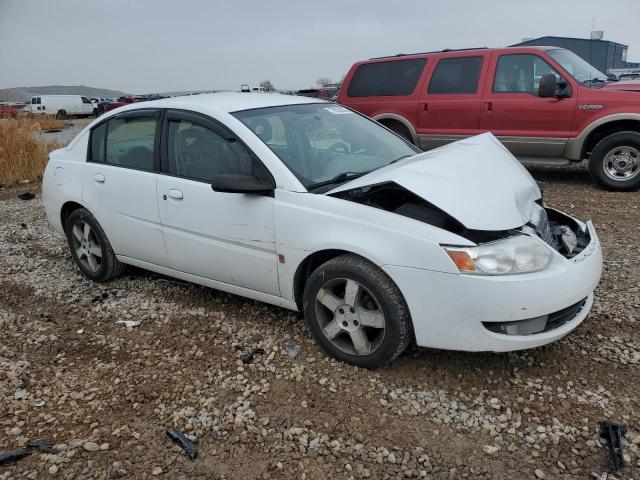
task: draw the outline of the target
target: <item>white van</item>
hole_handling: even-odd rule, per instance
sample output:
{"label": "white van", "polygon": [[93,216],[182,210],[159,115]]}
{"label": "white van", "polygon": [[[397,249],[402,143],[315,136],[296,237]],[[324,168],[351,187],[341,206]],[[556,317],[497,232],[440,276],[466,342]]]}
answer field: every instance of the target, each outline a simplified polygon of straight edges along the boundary
{"label": "white van", "polygon": [[97,106],[92,103],[88,98],[78,95],[42,95],[32,97],[30,102],[25,108],[25,112],[29,114],[38,114],[55,115],[56,118],[63,119],[69,116],[84,116],[97,115],[98,111]]}

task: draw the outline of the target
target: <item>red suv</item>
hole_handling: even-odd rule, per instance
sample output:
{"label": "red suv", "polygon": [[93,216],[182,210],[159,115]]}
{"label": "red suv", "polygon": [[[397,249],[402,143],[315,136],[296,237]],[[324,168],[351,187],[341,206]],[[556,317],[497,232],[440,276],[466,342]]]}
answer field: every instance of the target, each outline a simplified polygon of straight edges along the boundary
{"label": "red suv", "polygon": [[425,149],[436,147],[458,139],[488,131],[497,136],[523,163],[541,165],[563,165],[588,159],[590,176],[598,185],[611,190],[633,190],[640,187],[640,81],[611,82],[604,74],[570,51],[555,47],[512,47],[499,49],[448,50],[437,52],[378,58],[356,63],[348,72],[338,97],[338,102],[373,118],[413,143]]}

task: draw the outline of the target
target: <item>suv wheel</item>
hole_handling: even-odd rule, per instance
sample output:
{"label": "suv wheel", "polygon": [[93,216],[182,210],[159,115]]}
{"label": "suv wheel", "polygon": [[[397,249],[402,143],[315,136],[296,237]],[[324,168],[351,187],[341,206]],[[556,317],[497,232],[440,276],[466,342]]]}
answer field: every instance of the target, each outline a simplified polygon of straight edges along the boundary
{"label": "suv wheel", "polygon": [[102,228],[93,215],[87,209],[81,208],[72,212],[67,219],[65,230],[73,259],[84,275],[95,281],[102,282],[110,280],[118,276],[124,271],[125,265],[119,262]]}
{"label": "suv wheel", "polygon": [[305,320],[312,335],[322,348],[335,358],[350,364],[367,368],[379,368],[391,362],[407,348],[413,338],[412,325],[407,305],[398,288],[384,272],[363,258],[353,255],[342,255],[323,264],[312,273],[306,284],[304,294],[304,306]]}
{"label": "suv wheel", "polygon": [[640,187],[640,133],[631,131],[625,131],[612,134],[604,138],[593,148],[589,162],[589,173],[595,183],[608,190],[621,191],[627,191],[634,190]]}

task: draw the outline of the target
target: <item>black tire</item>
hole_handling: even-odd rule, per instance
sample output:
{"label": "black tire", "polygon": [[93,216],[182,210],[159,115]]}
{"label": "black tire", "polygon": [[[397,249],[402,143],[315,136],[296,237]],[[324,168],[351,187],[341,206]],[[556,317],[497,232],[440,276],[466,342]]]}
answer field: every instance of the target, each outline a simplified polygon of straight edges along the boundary
{"label": "black tire", "polygon": [[100,114],[98,107],[97,109],[96,107],[93,111],[93,115],[94,117],[98,117]]}
{"label": "black tire", "polygon": [[[103,229],[93,215],[87,210],[82,207],[73,211],[66,220],[65,231],[73,260],[85,276],[97,282],[105,282],[117,277],[123,273],[126,266],[118,261],[110,243]],[[74,232],[74,226],[79,225],[89,224],[90,232],[87,242],[90,242],[92,246],[98,246],[101,254],[97,269],[93,270],[88,265],[88,257],[84,255],[87,259],[83,261],[77,252],[77,242],[81,242],[76,236]]]}
{"label": "black tire", "polygon": [[[589,163],[589,172],[592,179],[597,185],[608,190],[615,191],[631,191],[640,188],[640,158],[637,157],[640,150],[640,133],[633,131],[623,131],[615,133],[609,135],[596,144],[591,153]],[[612,172],[612,167],[610,161],[610,154],[617,148],[624,148],[632,150],[631,160],[637,162],[631,171],[633,175],[629,178],[625,180],[622,174],[619,174],[620,179],[612,178],[616,176],[615,172]]]}
{"label": "black tire", "polygon": [[56,119],[59,120],[63,120],[67,118],[67,114],[65,110],[59,110],[56,115]]}
{"label": "black tire", "polygon": [[[337,257],[319,266],[311,275],[305,284],[303,303],[306,324],[317,343],[331,356],[346,363],[370,369],[380,368],[390,363],[404,351],[414,338],[412,324],[408,307],[399,289],[387,274],[370,262],[356,255],[346,254]],[[384,328],[382,337],[371,341],[372,348],[376,341],[376,347],[368,354],[349,353],[337,346],[325,335],[323,325],[329,324],[320,317],[326,315],[336,320],[335,316],[323,305],[317,299],[319,291],[337,281],[351,280],[364,287],[359,294],[361,299],[365,294],[369,301],[374,300],[377,313],[381,312],[384,316]],[[351,335],[346,331],[342,331],[335,336],[334,341],[342,336],[342,342]],[[366,336],[370,337],[372,330],[368,327],[360,327],[367,331]],[[373,329],[375,335],[377,330]]]}

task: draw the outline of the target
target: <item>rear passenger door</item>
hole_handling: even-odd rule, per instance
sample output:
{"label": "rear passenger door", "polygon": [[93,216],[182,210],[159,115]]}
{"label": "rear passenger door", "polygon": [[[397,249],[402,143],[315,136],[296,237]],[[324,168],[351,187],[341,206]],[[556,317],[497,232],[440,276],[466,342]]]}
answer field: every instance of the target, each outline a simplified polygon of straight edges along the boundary
{"label": "rear passenger door", "polygon": [[427,149],[436,147],[464,137],[480,133],[480,114],[482,98],[482,87],[490,57],[489,53],[474,53],[463,56],[441,56],[431,68],[431,73],[421,97],[418,115],[418,133],[421,147]]}
{"label": "rear passenger door", "polygon": [[279,295],[274,228],[273,224],[274,198],[270,196],[215,192],[211,186],[214,177],[219,174],[248,173],[270,175],[260,161],[235,135],[220,124],[205,116],[179,111],[166,111],[162,148],[162,174],[158,179],[158,201],[166,245],[172,268],[182,272],[268,294]]}
{"label": "rear passenger door", "polygon": [[[513,154],[525,157],[556,157],[561,156],[568,138],[572,135],[572,126],[576,108],[575,85],[572,85],[573,96],[569,98],[540,98],[537,92],[542,75],[553,73],[559,81],[563,76],[543,58],[533,53],[508,54],[494,54],[491,70],[485,90],[481,120],[481,128],[486,131],[490,131],[499,138]],[[573,80],[565,78],[568,83],[572,84]]]}
{"label": "rear passenger door", "polygon": [[162,234],[156,194],[157,168],[159,164],[158,150],[159,140],[160,110],[136,110],[114,116],[91,129],[88,154],[83,177],[83,198],[85,205],[102,226],[116,254],[163,266],[168,262]]}

